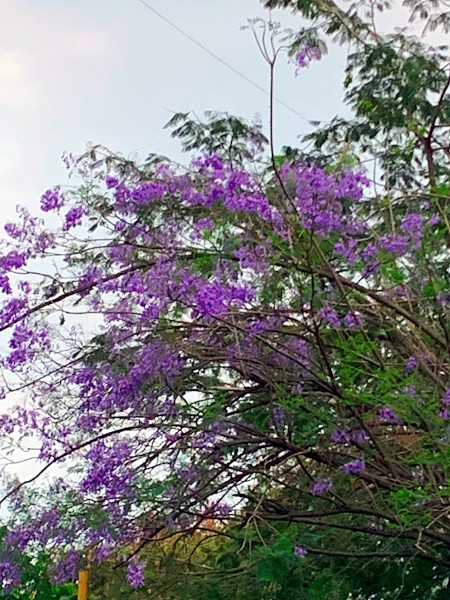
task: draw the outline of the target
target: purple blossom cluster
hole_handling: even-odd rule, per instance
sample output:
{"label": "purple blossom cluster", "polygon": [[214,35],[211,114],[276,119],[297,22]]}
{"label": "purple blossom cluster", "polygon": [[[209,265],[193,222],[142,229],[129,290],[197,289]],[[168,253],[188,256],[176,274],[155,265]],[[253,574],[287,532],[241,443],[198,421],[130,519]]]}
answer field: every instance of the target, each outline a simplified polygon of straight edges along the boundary
{"label": "purple blossom cluster", "polygon": [[280,426],[284,423],[286,415],[284,410],[283,407],[279,406],[275,406],[273,410],[272,411],[271,419],[272,423],[275,427],[279,427]]}
{"label": "purple blossom cluster", "polygon": [[359,312],[350,312],[345,315],[344,320],[345,327],[352,330],[356,330],[362,328],[365,323],[365,318],[363,314]]}
{"label": "purple blossom cluster", "polygon": [[410,241],[408,236],[398,234],[390,233],[382,236],[378,242],[380,247],[385,250],[399,257],[403,256],[407,253],[409,242]]}
{"label": "purple blossom cluster", "polygon": [[333,488],[333,483],[331,478],[327,477],[318,481],[311,487],[310,492],[313,495],[320,495],[332,490],[331,489]]}
{"label": "purple blossom cluster", "polygon": [[405,367],[407,371],[412,371],[418,367],[418,359],[414,356],[410,356],[406,364],[406,367]]}
{"label": "purple blossom cluster", "polygon": [[365,471],[366,467],[365,462],[363,459],[357,459],[352,461],[351,461],[343,465],[343,469],[347,474],[356,475],[364,471]]}
{"label": "purple blossom cluster", "polygon": [[302,558],[306,556],[308,552],[306,548],[304,546],[300,545],[296,545],[294,548],[294,555],[299,558]]}
{"label": "purple blossom cluster", "polygon": [[64,218],[65,219],[64,224],[64,230],[67,231],[77,226],[81,225],[83,216],[85,212],[83,206],[79,205],[80,206],[75,206],[69,209]]}
{"label": "purple blossom cluster", "polygon": [[46,212],[53,211],[59,211],[65,203],[65,199],[63,193],[62,195],[60,186],[57,186],[48,190],[42,195],[41,200],[41,207],[42,211]]}
{"label": "purple blossom cluster", "polygon": [[335,328],[339,328],[341,326],[341,322],[337,311],[330,306],[329,305],[325,305],[318,310],[318,317]]}
{"label": "purple blossom cluster", "polygon": [[[302,224],[306,229],[314,231],[319,237],[326,237],[336,232],[342,235],[353,235],[363,233],[366,228],[362,220],[349,217],[345,214],[342,201],[344,196],[351,193],[353,202],[357,202],[362,196],[364,188],[369,182],[359,173],[348,172],[338,175],[334,174],[328,175],[321,169],[315,166],[301,165],[293,169],[284,169],[283,175],[287,179],[293,177],[296,183],[296,202],[301,218]],[[348,239],[343,246],[338,246],[338,251],[342,250],[353,258],[356,248],[356,243]]]}
{"label": "purple blossom cluster", "polygon": [[359,444],[363,444],[369,442],[370,438],[368,434],[365,430],[355,430],[351,432],[351,437],[353,441]]}
{"label": "purple blossom cluster", "polygon": [[2,593],[6,595],[13,589],[20,584],[21,579],[18,567],[13,563],[7,560],[0,560],[0,584]]}
{"label": "purple blossom cluster", "polygon": [[423,235],[424,218],[423,215],[415,213],[410,213],[404,217],[401,224],[401,228],[403,232],[409,234],[412,244],[412,248],[416,250],[421,247],[421,239]]}
{"label": "purple blossom cluster", "polygon": [[320,49],[315,46],[307,45],[300,49],[295,56],[295,60],[298,67],[303,68],[309,67],[310,63],[314,60],[320,60],[322,55]]}
{"label": "purple blossom cluster", "polygon": [[129,562],[127,568],[127,572],[126,576],[129,583],[133,588],[137,588],[145,586],[145,579],[144,572],[146,565],[146,563],[135,558],[132,558]]}
{"label": "purple blossom cluster", "polygon": [[76,581],[78,574],[78,569],[81,557],[78,551],[73,547],[71,547],[64,557],[58,561],[57,567],[53,577],[53,583],[58,584],[65,583],[71,581]]}
{"label": "purple blossom cluster", "polygon": [[450,388],[447,388],[445,393],[441,400],[442,409],[440,413],[440,415],[445,421],[450,420]]}
{"label": "purple blossom cluster", "polygon": [[217,317],[222,315],[228,311],[232,306],[241,307],[250,302],[253,298],[253,293],[249,285],[245,284],[228,286],[217,281],[211,283],[207,283],[202,285],[199,289],[196,301],[196,311],[204,317],[214,316]]}
{"label": "purple blossom cluster", "polygon": [[343,445],[350,444],[352,441],[358,444],[363,444],[369,441],[369,436],[367,432],[361,429],[349,430],[343,429],[345,430],[335,430],[330,436],[330,441],[336,444],[341,444]]}
{"label": "purple blossom cluster", "polygon": [[85,455],[90,464],[85,477],[81,483],[80,488],[83,493],[97,493],[101,492],[106,499],[114,498],[119,490],[123,493],[125,490],[129,491],[134,475],[134,471],[127,466],[128,461],[131,455],[131,448],[128,442],[122,440],[108,446],[105,442],[101,441],[91,447]]}
{"label": "purple blossom cluster", "polygon": [[397,415],[395,414],[394,410],[387,406],[384,406],[378,410],[378,418],[381,423],[399,424],[401,421]]}
{"label": "purple blossom cluster", "polygon": [[32,361],[35,355],[43,351],[48,351],[51,343],[47,330],[32,329],[20,322],[13,330],[9,342],[9,346],[11,351],[7,357],[0,362],[1,365],[10,369],[20,370],[28,361]]}
{"label": "purple blossom cluster", "polygon": [[336,430],[330,435],[330,439],[333,443],[338,444],[346,444],[350,443],[351,439],[350,435],[347,431],[343,430]]}
{"label": "purple blossom cluster", "polygon": [[[410,212],[403,217],[396,233],[381,234],[370,221],[363,194],[370,184],[361,172],[330,170],[304,163],[284,164],[279,173],[291,196],[285,204],[257,175],[216,154],[201,156],[187,169],[164,164],[142,180],[137,171],[94,165],[89,173],[104,195],[71,203],[56,186],[40,198],[43,212],[64,210],[62,225],[54,234],[43,229],[41,221],[21,211],[19,224],[7,224],[8,239],[0,258],[1,328],[10,330],[1,367],[31,384],[27,408],[0,416],[0,434],[39,440],[39,460],[45,464],[76,460],[77,480],[59,482],[53,497],[74,503],[62,519],[57,502],[14,524],[5,541],[12,558],[0,563],[4,592],[18,583],[19,575],[13,558],[34,545],[50,546],[61,556],[54,581],[74,580],[82,552],[95,545],[95,560],[106,560],[108,555],[166,527],[178,532],[205,518],[228,520],[235,510],[227,501],[261,459],[298,444],[299,452],[325,438],[326,451],[336,456],[335,471],[355,476],[372,466],[362,458],[347,462],[350,450],[361,456],[381,426],[367,429],[374,407],[358,406],[357,417],[346,417],[341,386],[348,372],[339,352],[356,347],[352,365],[358,373],[376,363],[376,352],[361,368],[358,340],[370,335],[378,314],[372,308],[379,297],[388,306],[414,301],[416,273],[396,286],[384,286],[384,265],[412,257],[427,233],[427,215]],[[50,295],[39,281],[18,279],[36,258],[52,265],[57,256],[58,294]],[[128,561],[127,578],[132,587],[145,586],[145,563],[133,558]],[[308,484],[311,504],[334,488],[331,475]],[[71,230],[85,223],[90,215],[103,224],[77,239]],[[347,389],[369,395],[371,377],[355,377]],[[397,424],[401,420],[386,405],[378,410],[378,423]],[[297,58],[302,67],[321,57],[316,48],[305,48]],[[402,307],[401,319],[389,312],[393,329],[415,324]],[[407,361],[404,385],[417,376],[418,359],[412,356]],[[17,508],[27,504],[14,481],[7,483]],[[450,394],[448,390],[442,400],[442,418],[449,419]],[[91,521],[85,507],[102,506]],[[309,551],[297,544],[293,554],[302,558]],[[437,296],[436,309],[446,306],[445,296]],[[88,314],[99,320],[92,334]],[[332,422],[338,427],[326,440]]]}

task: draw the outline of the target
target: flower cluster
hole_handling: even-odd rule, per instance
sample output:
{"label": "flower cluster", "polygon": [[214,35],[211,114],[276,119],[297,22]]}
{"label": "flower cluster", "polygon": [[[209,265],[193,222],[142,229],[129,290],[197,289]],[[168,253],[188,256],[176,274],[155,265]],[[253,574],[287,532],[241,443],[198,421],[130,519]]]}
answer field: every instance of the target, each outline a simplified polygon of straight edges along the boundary
{"label": "flower cluster", "polygon": [[317,47],[308,45],[303,48],[296,53],[295,57],[296,63],[298,67],[302,68],[309,67],[310,63],[314,60],[320,60],[322,55],[320,49]]}
{"label": "flower cluster", "polygon": [[131,586],[134,588],[144,587],[145,583],[144,570],[146,565],[145,562],[132,558],[128,564],[126,577]]}
{"label": "flower cluster", "polygon": [[[397,489],[401,469],[389,468],[387,455],[395,455],[394,426],[420,428],[416,394],[405,395],[406,386],[417,388],[435,419],[426,434],[441,439],[450,403],[448,390],[436,408],[434,380],[447,365],[436,358],[446,342],[439,328],[447,302],[438,285],[429,285],[417,266],[430,225],[425,214],[403,211],[389,234],[380,227],[365,196],[370,184],[361,172],[296,162],[283,164],[275,182],[271,170],[258,174],[217,154],[204,154],[185,169],[167,164],[139,169],[110,160],[79,163],[80,173],[90,179],[92,192],[64,196],[57,186],[40,199],[43,212],[63,210],[61,227],[48,232],[40,220],[21,210],[19,224],[9,224],[0,263],[1,330],[9,332],[1,365],[6,375],[2,390],[29,389],[26,406],[0,417],[2,438],[39,442],[38,459],[44,466],[56,463],[75,470],[77,476],[55,484],[36,509],[14,521],[5,541],[9,557],[0,564],[4,592],[19,581],[16,558],[36,545],[51,546],[58,561],[55,581],[73,580],[84,551],[95,546],[95,561],[166,530],[176,533],[209,519],[226,523],[242,513],[229,502],[237,490],[259,510],[256,482],[264,488],[276,472],[276,481],[296,488],[293,502],[304,503],[307,511],[332,498],[331,492],[361,473],[383,473],[383,484]],[[133,587],[145,586],[145,563],[130,557],[126,577]],[[5,484],[13,506],[28,506],[17,480]],[[405,461],[405,485],[412,486],[420,466],[408,455]],[[303,66],[319,55],[309,47],[298,59]],[[300,544],[293,551],[298,558],[308,553]],[[44,262],[42,277],[34,275]],[[59,506],[70,507],[62,517]]]}

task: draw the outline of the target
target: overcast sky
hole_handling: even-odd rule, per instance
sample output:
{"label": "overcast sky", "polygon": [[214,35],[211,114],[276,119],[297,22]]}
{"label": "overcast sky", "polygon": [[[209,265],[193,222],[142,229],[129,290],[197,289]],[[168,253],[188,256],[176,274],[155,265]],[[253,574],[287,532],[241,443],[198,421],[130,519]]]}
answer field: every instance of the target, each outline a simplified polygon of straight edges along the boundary
{"label": "overcast sky", "polygon": [[[38,208],[40,194],[51,186],[65,181],[65,171],[60,159],[62,152],[82,153],[88,141],[100,143],[124,154],[158,152],[179,159],[179,145],[163,127],[174,111],[225,110],[251,119],[258,112],[265,122],[267,115],[267,97],[196,46],[136,0],[0,0],[0,225],[13,216],[16,203]],[[205,46],[263,87],[267,87],[268,70],[249,32],[240,30],[249,17],[268,15],[257,0],[147,0],[151,5]],[[341,84],[346,52],[339,48],[295,79],[293,65],[280,64],[276,94],[308,119],[328,119],[341,109]],[[307,123],[278,105],[276,119],[276,144],[296,144],[298,134],[305,131]],[[301,21],[282,11],[272,17],[297,28]]]}

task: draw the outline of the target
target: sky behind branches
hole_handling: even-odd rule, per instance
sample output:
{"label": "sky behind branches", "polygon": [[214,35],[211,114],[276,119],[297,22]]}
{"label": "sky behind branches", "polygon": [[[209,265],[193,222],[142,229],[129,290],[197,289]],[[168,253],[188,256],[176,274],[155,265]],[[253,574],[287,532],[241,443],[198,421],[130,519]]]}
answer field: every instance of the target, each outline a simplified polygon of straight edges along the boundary
{"label": "sky behind branches", "polygon": [[[194,111],[200,117],[205,110],[221,110],[251,119],[258,113],[267,124],[268,97],[213,58],[153,13],[138,0],[0,0],[0,198],[0,226],[13,217],[17,203],[37,210],[40,195],[52,185],[67,182],[65,169],[60,158],[63,152],[82,154],[88,142],[105,145],[116,152],[144,157],[151,152],[161,153],[180,161],[179,143],[163,127],[174,112]],[[257,0],[143,0],[189,35],[262,87],[268,88],[268,70],[249,31],[241,31],[248,18],[270,16]],[[347,50],[333,45],[328,56],[294,78],[294,66],[281,59],[277,69],[276,95],[307,119],[327,121],[337,114],[348,114],[342,103],[342,84]],[[275,146],[297,145],[299,135],[309,130],[308,123],[282,106],[276,105]],[[399,0],[394,0],[394,9],[381,17],[382,28],[406,25],[406,15]],[[302,22],[287,11],[273,11],[272,19],[297,30]]]}

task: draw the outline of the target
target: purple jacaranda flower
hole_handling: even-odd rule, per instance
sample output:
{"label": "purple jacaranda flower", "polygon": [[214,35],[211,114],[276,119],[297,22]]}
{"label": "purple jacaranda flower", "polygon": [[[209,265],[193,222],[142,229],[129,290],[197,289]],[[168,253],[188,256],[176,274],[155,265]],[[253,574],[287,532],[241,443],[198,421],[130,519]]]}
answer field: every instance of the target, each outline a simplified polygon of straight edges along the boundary
{"label": "purple jacaranda flower", "polygon": [[442,291],[440,291],[437,295],[436,299],[438,304],[444,308],[450,306],[450,293],[446,293]]}
{"label": "purple jacaranda flower", "polygon": [[317,314],[319,318],[336,328],[339,328],[341,324],[339,316],[336,310],[329,306],[330,305],[325,305],[318,310]]}
{"label": "purple jacaranda flower", "polygon": [[190,236],[190,240],[194,241],[198,239],[201,239],[206,231],[212,231],[214,228],[214,224],[212,220],[208,217],[201,218],[193,224],[193,230]]}
{"label": "purple jacaranda flower", "polygon": [[356,430],[351,432],[351,439],[357,443],[361,444],[364,443],[368,442],[370,440],[369,436],[366,431],[362,430]]}
{"label": "purple jacaranda flower", "polygon": [[146,563],[142,561],[138,561],[134,556],[130,561],[127,568],[127,572],[126,576],[127,580],[132,587],[135,588],[143,587],[145,584],[144,571]]}
{"label": "purple jacaranda flower", "polygon": [[445,394],[441,400],[442,404],[446,406],[450,406],[450,388],[447,388]]}
{"label": "purple jacaranda flower", "polygon": [[132,489],[132,483],[134,475],[134,471],[126,465],[131,453],[131,446],[127,441],[123,440],[107,444],[103,440],[92,445],[86,454],[86,458],[89,462],[89,467],[84,478],[80,481],[80,488],[85,493],[97,493],[101,491],[106,497],[113,497],[117,492],[124,493]]}
{"label": "purple jacaranda flower", "polygon": [[362,459],[357,459],[353,461],[351,461],[343,465],[343,470],[348,474],[354,475],[363,472],[365,469],[365,461]]}
{"label": "purple jacaranda flower", "polygon": [[380,247],[400,257],[406,253],[408,246],[409,240],[408,236],[396,234],[386,234],[380,238],[379,243]]}
{"label": "purple jacaranda flower", "polygon": [[265,332],[270,326],[271,325],[269,320],[260,319],[256,319],[256,320],[252,322],[250,326],[248,331],[251,336],[257,336]]}
{"label": "purple jacaranda flower", "polygon": [[298,395],[302,394],[304,386],[305,385],[301,382],[299,383],[298,383],[291,388],[291,393],[294,394],[298,394]]}
{"label": "purple jacaranda flower", "polygon": [[4,227],[4,229],[8,236],[9,236],[14,239],[21,239],[23,233],[21,229],[17,223],[6,223]]}
{"label": "purple jacaranda flower", "polygon": [[366,263],[362,272],[362,275],[364,278],[373,276],[377,274],[378,273],[381,266],[381,261],[377,260],[371,260]]}
{"label": "purple jacaranda flower", "polygon": [[444,408],[440,411],[439,415],[442,419],[446,420],[450,420],[450,388],[447,388],[445,393],[442,399],[441,398],[441,403]]}
{"label": "purple jacaranda flower", "polygon": [[19,585],[21,580],[19,572],[17,566],[8,560],[2,560],[0,563],[0,587],[3,594],[7,594],[15,587]]}
{"label": "purple jacaranda flower", "polygon": [[109,189],[114,188],[119,184],[119,180],[117,178],[110,175],[107,175],[105,178],[106,187]]}
{"label": "purple jacaranda flower", "polygon": [[363,314],[356,312],[349,312],[344,318],[344,322],[345,326],[349,329],[355,330],[361,328],[365,322],[365,318]]}
{"label": "purple jacaranda flower", "polygon": [[3,293],[8,295],[12,293],[12,290],[9,278],[7,275],[0,275],[0,291]]}
{"label": "purple jacaranda flower", "polygon": [[400,235],[392,233],[387,234],[382,236],[379,241],[380,246],[389,252],[398,256],[404,256],[408,248],[408,244],[409,240],[407,235]]}
{"label": "purple jacaranda flower", "polygon": [[272,411],[271,420],[272,424],[276,427],[281,425],[284,421],[285,417],[285,413],[284,409],[280,406],[275,406]]}
{"label": "purple jacaranda flower", "polygon": [[440,417],[444,420],[450,420],[450,409],[446,408],[442,410],[441,410],[439,414]]}
{"label": "purple jacaranda flower", "polygon": [[331,490],[333,486],[333,483],[330,477],[318,481],[314,484],[310,490],[311,495],[320,495]]}
{"label": "purple jacaranda flower", "polygon": [[53,582],[57,584],[65,583],[71,581],[75,581],[78,573],[78,567],[80,556],[76,549],[71,547],[62,561],[61,559],[58,563],[56,572],[53,577]]}
{"label": "purple jacaranda flower", "polygon": [[410,356],[406,364],[405,368],[407,371],[411,371],[418,367],[418,361],[416,357],[414,356]]}
{"label": "purple jacaranda flower", "polygon": [[378,410],[378,420],[383,423],[399,424],[400,420],[395,413],[390,407],[386,406],[384,406]]}
{"label": "purple jacaranda flower", "polygon": [[403,232],[408,233],[413,237],[420,239],[423,234],[423,215],[416,213],[410,213],[404,217],[401,223],[400,227]]}
{"label": "purple jacaranda flower", "polygon": [[348,240],[341,240],[336,243],[333,250],[334,254],[338,254],[343,256],[347,260],[350,265],[354,265],[359,261],[360,257],[358,242],[356,239],[352,239]]}
{"label": "purple jacaranda flower", "polygon": [[339,198],[347,197],[357,201],[362,198],[364,191],[364,187],[368,187],[370,185],[370,181],[362,172],[358,171],[355,172],[350,170],[339,174],[339,179],[337,183],[336,194]]}
{"label": "purple jacaranda flower", "polygon": [[294,550],[294,555],[297,557],[304,557],[306,556],[308,552],[306,548],[304,546],[300,545],[295,545]]}
{"label": "purple jacaranda flower", "polygon": [[63,194],[61,192],[60,185],[46,191],[41,197],[41,208],[44,212],[53,211],[59,211],[62,206],[64,205],[65,201]]}
{"label": "purple jacaranda flower", "polygon": [[438,214],[434,214],[428,221],[428,226],[432,227],[433,226],[440,222],[440,215]]}
{"label": "purple jacaranda flower", "polygon": [[25,265],[27,261],[26,257],[24,253],[17,252],[16,250],[13,250],[8,253],[0,257],[0,272],[6,273],[14,270],[19,269]]}
{"label": "purple jacaranda flower", "polygon": [[146,205],[154,201],[163,199],[164,193],[164,187],[161,185],[152,181],[144,181],[146,182],[141,182],[138,186],[134,188],[131,195],[134,202],[138,205]]}
{"label": "purple jacaranda flower", "polygon": [[192,443],[192,447],[201,450],[211,450],[215,445],[217,437],[217,431],[212,430],[212,428],[203,431],[193,439]]}
{"label": "purple jacaranda flower", "polygon": [[66,213],[65,217],[65,221],[63,229],[66,231],[72,228],[81,224],[82,222],[82,218],[85,212],[83,206],[74,206]]}
{"label": "purple jacaranda flower", "polygon": [[368,243],[364,250],[362,252],[362,256],[364,260],[366,260],[370,259],[376,254],[379,252],[379,248],[374,244],[370,242],[371,243]]}
{"label": "purple jacaranda flower", "polygon": [[298,51],[295,57],[295,60],[298,67],[303,68],[309,67],[310,63],[314,60],[320,60],[322,55],[320,50],[317,46],[306,45],[305,47]]}
{"label": "purple jacaranda flower", "polygon": [[330,440],[335,443],[340,444],[345,444],[349,443],[351,439],[349,434],[347,431],[343,430],[335,430],[330,436]]}
{"label": "purple jacaranda flower", "polygon": [[189,481],[195,479],[197,476],[197,471],[195,467],[193,466],[188,467],[190,468],[186,468],[179,470],[178,475],[181,479],[185,481]]}
{"label": "purple jacaranda flower", "polygon": [[229,517],[232,511],[231,507],[228,503],[222,502],[213,502],[205,508],[204,515],[212,518],[225,519]]}
{"label": "purple jacaranda flower", "polygon": [[240,300],[240,296],[246,299],[246,290],[242,287],[229,287],[222,284],[218,281],[204,282],[200,287],[197,295],[196,304],[196,308],[202,316],[221,315],[226,312],[232,301]]}

